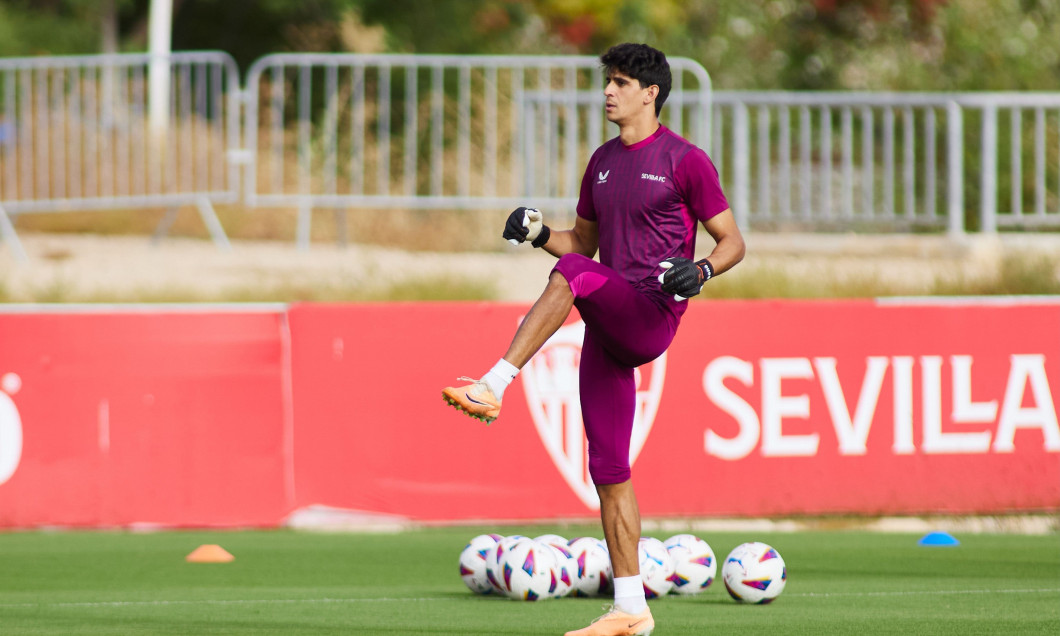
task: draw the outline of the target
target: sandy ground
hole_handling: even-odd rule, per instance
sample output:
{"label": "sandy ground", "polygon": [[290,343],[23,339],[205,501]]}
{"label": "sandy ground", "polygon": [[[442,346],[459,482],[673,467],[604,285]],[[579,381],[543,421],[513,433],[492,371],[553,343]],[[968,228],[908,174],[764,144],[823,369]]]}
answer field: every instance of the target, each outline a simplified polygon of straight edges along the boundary
{"label": "sandy ground", "polygon": [[[532,248],[502,248],[490,253],[408,252],[368,245],[314,244],[309,250],[299,251],[293,243],[233,241],[231,251],[224,251],[207,239],[166,238],[154,244],[147,236],[98,236],[78,234],[26,234],[20,236],[29,261],[17,263],[9,246],[0,244],[0,298],[13,302],[158,300],[173,296],[209,300],[249,300],[248,290],[271,289],[353,288],[375,290],[428,277],[453,277],[494,286],[501,301],[530,302],[537,297],[555,260]],[[726,277],[733,282],[757,269],[770,268],[800,277],[834,279],[871,277],[912,293],[922,293],[938,277],[992,276],[1005,255],[1037,253],[1060,257],[1060,234],[973,236],[955,240],[942,236],[748,233],[748,253],[744,263]],[[700,240],[700,255],[710,243],[709,237]]]}

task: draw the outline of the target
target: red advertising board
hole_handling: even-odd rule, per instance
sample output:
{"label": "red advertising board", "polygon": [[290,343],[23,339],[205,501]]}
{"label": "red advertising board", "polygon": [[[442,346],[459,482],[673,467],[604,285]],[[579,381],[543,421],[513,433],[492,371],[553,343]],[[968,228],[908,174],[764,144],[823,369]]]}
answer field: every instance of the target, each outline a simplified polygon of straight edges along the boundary
{"label": "red advertising board", "polygon": [[274,524],[289,505],[283,444],[282,357],[278,335],[284,314],[278,310],[129,308],[0,314],[0,525],[8,527],[47,526],[127,526],[139,524],[209,526]]}
{"label": "red advertising board", "polygon": [[[838,513],[993,512],[1060,507],[1060,436],[1054,398],[1060,390],[1060,303],[921,303],[755,301],[693,304],[666,358],[641,368],[633,476],[644,515],[780,515]],[[565,517],[591,514],[596,502],[586,475],[576,393],[576,363],[582,323],[570,322],[546,345],[506,392],[501,417],[489,428],[443,405],[438,391],[461,375],[481,376],[503,353],[526,306],[419,305],[364,307],[293,307],[295,406],[299,435],[296,456],[298,500],[433,519]]]}
{"label": "red advertising board", "polygon": [[295,417],[298,427],[296,442],[296,492],[300,502],[405,515],[421,519],[521,518],[587,514],[587,509],[570,490],[549,459],[535,431],[519,387],[504,397],[512,405],[491,427],[461,415],[443,402],[440,389],[457,381],[457,376],[483,374],[505,350],[526,306],[487,304],[438,304],[420,303],[348,307],[298,304],[290,309],[291,331],[297,335],[292,353]]}
{"label": "red advertising board", "polygon": [[[480,376],[503,354],[528,306],[490,303],[395,303],[391,304],[126,308],[0,314],[0,526],[124,526],[142,523],[185,526],[277,525],[298,508],[316,505],[393,514],[421,520],[543,519],[595,516],[596,501],[585,467],[576,374],[583,325],[575,316],[544,346],[506,392],[501,417],[488,427],[445,405],[439,391],[462,376]],[[667,355],[639,369],[632,477],[645,516],[980,513],[1060,509],[1060,432],[1055,401],[1060,394],[1060,298],[1032,300],[872,301],[695,301]]]}
{"label": "red advertising board", "polygon": [[658,423],[695,422],[685,434],[670,441],[676,453],[667,459],[661,448],[644,453],[642,472],[661,471],[672,465],[694,466],[687,477],[712,487],[690,501],[660,489],[658,514],[681,514],[697,508],[713,513],[747,515],[766,508],[769,514],[963,512],[1055,508],[1060,500],[1060,438],[1054,398],[1060,389],[1060,308],[1053,306],[880,305],[872,302],[732,303],[696,314],[684,327],[671,351],[680,378],[666,388],[698,397],[687,406],[665,400]]}

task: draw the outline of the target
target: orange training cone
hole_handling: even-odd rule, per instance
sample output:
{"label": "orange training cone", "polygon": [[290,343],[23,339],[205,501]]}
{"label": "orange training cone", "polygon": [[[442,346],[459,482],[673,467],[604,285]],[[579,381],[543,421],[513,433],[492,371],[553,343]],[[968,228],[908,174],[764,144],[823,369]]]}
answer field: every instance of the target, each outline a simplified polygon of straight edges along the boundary
{"label": "orange training cone", "polygon": [[215,544],[205,544],[200,546],[187,555],[185,561],[193,563],[225,563],[233,561],[236,558],[230,553],[220,546]]}

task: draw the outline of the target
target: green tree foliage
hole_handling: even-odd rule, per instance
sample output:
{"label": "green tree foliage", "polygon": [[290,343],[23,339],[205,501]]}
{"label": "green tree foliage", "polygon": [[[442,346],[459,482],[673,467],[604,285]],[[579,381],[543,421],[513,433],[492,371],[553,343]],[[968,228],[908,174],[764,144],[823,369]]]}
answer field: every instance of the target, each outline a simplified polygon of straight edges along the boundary
{"label": "green tree foliage", "polygon": [[568,47],[579,52],[597,52],[618,41],[646,41],[673,55],[688,56],[705,64],[719,89],[992,90],[1060,90],[1060,4],[1054,0],[748,0],[725,2],[686,2],[678,0],[533,0],[535,7]]}
{"label": "green tree foliage", "polygon": [[[694,58],[709,70],[718,89],[986,90],[1060,90],[1060,1],[1048,0],[598,0],[174,0],[173,49],[220,49],[232,53],[244,70],[255,58],[276,51],[382,51],[427,53],[554,54],[559,53],[598,54],[618,41],[648,42],[672,55]],[[99,52],[102,2],[97,0],[0,0],[0,55],[48,55]],[[120,34],[123,50],[146,50],[150,0],[113,0],[120,19]]]}
{"label": "green tree foliage", "polygon": [[5,0],[0,3],[0,56],[60,55],[94,53],[99,48],[99,14],[94,4],[84,0]]}
{"label": "green tree foliage", "polygon": [[[362,0],[173,0],[173,50],[223,49],[233,55],[243,69],[255,59],[270,52],[289,51],[344,51],[342,32],[345,18],[358,11]],[[102,24],[102,3],[98,0],[0,0],[0,55],[51,55],[96,53],[100,51]],[[112,0],[116,9],[123,51],[146,51],[151,0]]]}
{"label": "green tree foliage", "polygon": [[945,2],[941,0],[900,0],[888,3],[881,0],[819,0],[800,3],[800,8],[786,16],[779,43],[787,62],[777,83],[786,88],[835,88],[873,90],[1014,90],[1060,88],[1060,5],[1052,0],[965,0]]}
{"label": "green tree foliage", "polygon": [[356,0],[183,0],[175,0],[174,9],[172,42],[174,50],[221,49],[233,55],[240,67],[245,69],[256,59],[268,53],[293,51],[302,52],[327,52],[343,50],[341,28],[343,16],[356,7]]}
{"label": "green tree foliage", "polygon": [[433,0],[429,3],[422,0],[362,0],[362,17],[367,22],[386,28],[388,49],[397,52],[470,54],[486,53],[497,54],[556,53],[559,42],[548,43],[548,37],[544,35],[543,22],[533,13],[534,7],[531,3],[506,0],[484,0],[473,2],[462,0]]}

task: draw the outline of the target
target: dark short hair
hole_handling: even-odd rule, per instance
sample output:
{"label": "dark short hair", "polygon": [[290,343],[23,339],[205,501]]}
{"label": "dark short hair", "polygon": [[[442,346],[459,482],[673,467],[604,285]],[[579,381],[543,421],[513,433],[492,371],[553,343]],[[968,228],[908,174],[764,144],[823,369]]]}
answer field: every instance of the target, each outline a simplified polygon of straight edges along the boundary
{"label": "dark short hair", "polygon": [[638,81],[643,89],[654,84],[660,88],[655,102],[656,117],[659,113],[669,94],[672,82],[672,75],[664,53],[645,44],[623,43],[614,46],[601,56],[600,60],[606,74],[617,71]]}

